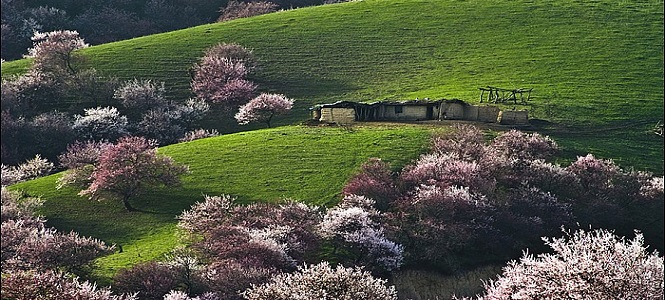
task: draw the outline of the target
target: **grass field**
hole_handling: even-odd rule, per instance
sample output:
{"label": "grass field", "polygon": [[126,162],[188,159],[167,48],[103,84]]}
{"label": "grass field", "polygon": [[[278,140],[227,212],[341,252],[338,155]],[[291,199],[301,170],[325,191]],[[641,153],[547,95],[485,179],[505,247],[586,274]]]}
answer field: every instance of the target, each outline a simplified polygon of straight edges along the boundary
{"label": "grass field", "polygon": [[[92,47],[81,52],[89,58],[87,65],[119,79],[147,78],[165,81],[171,98],[181,100],[189,98],[189,69],[206,48],[220,42],[236,42],[254,50],[263,67],[253,77],[263,91],[283,93],[298,100],[291,115],[276,121],[276,125],[296,124],[308,118],[308,108],[313,104],[347,100],[369,101],[387,99],[458,98],[474,103],[479,101],[478,87],[489,85],[508,88],[534,88],[532,100],[526,107],[533,117],[554,122],[538,128],[555,139],[563,148],[562,162],[590,152],[605,158],[614,158],[620,165],[663,174],[663,140],[649,131],[663,116],[663,2],[545,0],[547,1],[453,0],[368,0],[293,10],[219,24],[209,24],[188,29]],[[206,123],[233,134],[160,148],[160,152],[192,167],[181,188],[153,190],[135,203],[143,212],[125,213],[118,202],[92,202],[77,196],[74,190],[54,190],[56,175],[14,186],[32,195],[38,195],[47,200],[42,211],[54,226],[122,245],[124,251],[99,260],[102,283],[119,269],[140,261],[158,258],[177,244],[174,217],[206,194],[231,194],[243,201],[274,201],[285,197],[320,205],[334,204],[345,181],[367,157],[377,156],[392,163],[397,170],[424,150],[433,127],[375,124],[353,128],[288,126],[264,130],[231,126],[229,120],[212,117]],[[25,71],[27,60],[2,63],[2,78]]]}
{"label": "grass field", "polygon": [[[263,91],[283,93],[297,100],[293,114],[276,121],[277,125],[298,123],[308,117],[308,108],[314,104],[345,100],[369,101],[386,99],[441,98],[458,98],[471,102],[479,102],[479,87],[490,85],[508,88],[534,88],[532,100],[525,108],[530,110],[531,117],[552,121],[558,124],[612,128],[624,123],[655,124],[663,115],[663,1],[556,1],[451,1],[366,0],[355,2],[285,11],[257,17],[207,25],[92,47],[82,51],[89,59],[87,64],[105,74],[123,79],[148,78],[165,81],[172,99],[184,100],[189,97],[189,69],[206,48],[220,42],[237,42],[253,50],[263,68],[253,76]],[[656,149],[639,134],[649,129],[633,127],[624,128],[633,139],[630,144],[646,145],[636,152],[647,153],[636,158],[611,144],[598,145],[596,140],[569,134],[559,136],[563,143],[576,147],[578,153],[600,149],[621,161],[634,162],[638,168],[662,171],[662,146]],[[237,132],[247,128],[235,126],[228,116],[213,115],[205,124],[225,132]],[[2,64],[2,77],[23,71],[28,62],[21,60]],[[613,140],[616,134],[599,130],[593,135],[602,140]]]}
{"label": "grass field", "polygon": [[379,157],[392,164],[396,170],[410,162],[426,149],[431,132],[445,129],[408,125],[379,125],[353,128],[288,126],[273,129],[238,133],[159,148],[161,153],[171,156],[178,162],[190,166],[191,174],[184,177],[182,187],[152,190],[133,202],[138,212],[125,212],[120,202],[96,202],[77,196],[74,189],[54,190],[59,173],[11,187],[33,196],[39,196],[47,200],[41,212],[46,216],[50,225],[64,231],[75,230],[83,235],[99,238],[109,243],[122,245],[123,252],[100,259],[102,283],[119,269],[142,261],[161,258],[178,243],[175,229],[176,216],[206,195],[231,194],[243,202],[258,201],[277,201],[287,198],[322,206],[328,206],[337,202],[344,182],[370,157]]}

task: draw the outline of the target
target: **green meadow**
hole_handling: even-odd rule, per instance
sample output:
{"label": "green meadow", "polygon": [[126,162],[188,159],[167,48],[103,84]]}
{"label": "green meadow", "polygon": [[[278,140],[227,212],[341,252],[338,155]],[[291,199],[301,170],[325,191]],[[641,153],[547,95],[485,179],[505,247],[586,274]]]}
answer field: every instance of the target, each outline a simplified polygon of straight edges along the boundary
{"label": "green meadow", "polygon": [[[335,204],[346,181],[368,157],[381,157],[398,170],[428,148],[427,141],[433,131],[446,130],[444,126],[397,124],[367,124],[351,127],[310,127],[297,125],[309,118],[309,106],[343,100],[361,101],[457,98],[472,103],[479,103],[480,87],[533,88],[531,100],[525,105],[506,104],[504,108],[528,109],[531,118],[544,120],[533,128],[554,138],[562,147],[561,163],[589,153],[616,160],[621,166],[663,174],[663,139],[650,130],[663,116],[663,1],[582,0],[527,0],[367,0],[280,12],[90,47],[80,52],[87,57],[86,66],[120,79],[142,78],[165,81],[169,97],[180,102],[192,96],[189,87],[191,67],[207,48],[218,43],[238,43],[253,50],[262,67],[251,76],[262,92],[281,93],[297,100],[292,113],[275,121],[277,128],[262,130],[259,124],[240,128],[222,114],[213,114],[204,122],[228,135],[162,147],[159,151],[190,167],[191,173],[184,177],[182,188],[156,189],[133,201],[141,211],[126,213],[118,202],[92,202],[76,195],[76,190],[54,190],[57,174],[12,187],[47,200],[42,212],[58,230],[72,230],[123,246],[123,251],[100,259],[99,282],[107,282],[116,271],[142,261],[160,258],[178,244],[175,216],[206,195],[230,194],[242,201],[276,201],[287,198],[323,206]],[[28,59],[2,63],[2,79],[26,71]]]}

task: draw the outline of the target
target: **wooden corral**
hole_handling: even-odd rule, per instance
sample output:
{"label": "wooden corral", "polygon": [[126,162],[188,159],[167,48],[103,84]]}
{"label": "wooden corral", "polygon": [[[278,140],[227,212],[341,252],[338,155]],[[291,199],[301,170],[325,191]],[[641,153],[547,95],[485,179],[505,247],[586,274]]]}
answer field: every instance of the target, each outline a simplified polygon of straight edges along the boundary
{"label": "wooden corral", "polygon": [[[485,101],[489,103],[504,103],[509,101],[513,101],[516,105],[518,100],[519,100],[521,104],[526,104],[530,99],[532,88],[506,89],[490,86],[478,88],[481,92],[480,99],[480,103],[483,103]],[[527,94],[525,99],[524,93]]]}

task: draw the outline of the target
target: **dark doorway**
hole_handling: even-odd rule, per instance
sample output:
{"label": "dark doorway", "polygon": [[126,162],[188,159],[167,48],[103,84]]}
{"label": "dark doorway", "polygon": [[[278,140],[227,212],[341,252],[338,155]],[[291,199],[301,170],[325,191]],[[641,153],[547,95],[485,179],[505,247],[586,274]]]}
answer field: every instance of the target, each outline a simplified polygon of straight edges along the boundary
{"label": "dark doorway", "polygon": [[434,107],[432,106],[428,106],[427,108],[426,117],[429,121],[430,120],[434,119]]}

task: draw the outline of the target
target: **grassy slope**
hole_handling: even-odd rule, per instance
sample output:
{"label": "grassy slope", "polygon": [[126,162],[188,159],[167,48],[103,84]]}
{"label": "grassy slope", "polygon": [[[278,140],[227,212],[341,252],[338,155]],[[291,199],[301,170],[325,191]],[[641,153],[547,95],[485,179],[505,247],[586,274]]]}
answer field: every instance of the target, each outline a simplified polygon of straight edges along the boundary
{"label": "grassy slope", "polygon": [[[84,51],[90,58],[90,66],[121,78],[155,78],[166,81],[176,95],[185,98],[188,94],[188,70],[205,48],[219,42],[236,42],[253,49],[265,68],[257,79],[265,90],[279,91],[299,99],[306,105],[330,98],[362,100],[453,97],[475,101],[479,96],[478,87],[488,85],[507,87],[534,87],[534,109],[541,109],[549,101],[557,118],[566,121],[589,121],[595,123],[613,120],[638,119],[659,119],[663,106],[663,29],[662,0],[644,4],[633,4],[626,1],[498,1],[384,1],[368,0],[358,2],[288,11],[225,23],[208,25],[93,47]],[[3,75],[13,71],[14,62],[3,64]]]}
{"label": "grassy slope", "polygon": [[[188,98],[189,69],[206,48],[219,42],[236,42],[254,50],[264,69],[254,77],[264,91],[283,93],[298,100],[295,111],[289,118],[278,120],[282,125],[306,119],[310,105],[344,99],[363,100],[430,98],[458,98],[477,103],[479,95],[478,87],[489,85],[509,88],[534,87],[533,100],[528,107],[533,117],[551,120],[567,125],[631,125],[617,130],[600,130],[585,136],[558,132],[550,133],[577,154],[599,149],[602,156],[619,158],[622,162],[662,173],[662,142],[645,134],[663,115],[663,1],[648,1],[639,4],[626,1],[572,1],[568,0],[530,1],[508,1],[492,0],[448,1],[368,0],[288,11],[220,24],[214,24],[92,47],[85,50],[91,67],[120,78],[151,78],[166,81],[174,99]],[[226,133],[241,130],[226,119],[209,120],[208,124],[219,127]],[[2,76],[20,71],[26,61],[3,63]],[[638,149],[624,153],[632,145],[641,145]]]}
{"label": "grassy slope", "polygon": [[[566,147],[569,158],[590,151],[619,159],[621,163],[662,172],[662,139],[645,133],[648,125],[663,117],[663,3],[631,4],[624,1],[469,1],[365,1],[289,11],[221,24],[206,25],[184,30],[93,47],[85,50],[91,67],[121,78],[153,78],[166,81],[174,99],[188,98],[188,69],[205,48],[219,42],[237,42],[253,49],[263,63],[263,70],[255,77],[265,91],[281,92],[300,101],[290,119],[282,119],[282,124],[303,121],[311,104],[346,99],[362,100],[453,97],[476,101],[478,86],[534,87],[534,99],[529,108],[535,116],[569,124],[592,124],[596,129],[548,132]],[[42,195],[48,200],[44,212],[54,225],[64,230],[72,229],[124,245],[124,252],[103,259],[103,276],[137,261],[159,257],[177,242],[173,232],[174,216],[205,194],[229,193],[239,196],[241,200],[274,200],[284,196],[319,204],[330,203],[353,170],[368,156],[379,156],[400,166],[418,155],[429,131],[411,128],[360,130],[351,133],[338,128],[318,128],[285,127],[263,131],[253,131],[163,148],[162,152],[192,166],[193,173],[187,177],[183,189],[154,191],[141,199],[150,213],[124,213],[117,204],[84,202],[72,191],[53,191],[54,176],[17,186],[29,193]],[[2,76],[20,71],[25,61],[3,63]],[[607,129],[629,121],[638,121],[640,125]]]}
{"label": "grassy slope", "polygon": [[362,127],[350,130],[339,127],[308,127],[292,126],[233,134],[160,148],[160,153],[171,156],[177,161],[190,166],[191,174],[184,178],[182,187],[170,189],[156,189],[133,201],[140,212],[125,212],[119,202],[95,202],[76,196],[76,191],[71,189],[54,190],[57,174],[13,186],[30,195],[43,197],[46,201],[43,210],[51,225],[65,231],[74,230],[84,235],[100,238],[108,242],[123,245],[123,252],[112,255],[101,260],[102,269],[99,275],[109,276],[118,269],[145,260],[159,258],[177,244],[174,228],[176,221],[175,217],[194,203],[203,199],[202,195],[230,194],[236,196],[241,201],[277,201],[283,198],[289,198],[317,205],[330,205],[339,199],[339,194],[344,183],[368,157],[381,157],[394,165],[396,169],[408,163],[424,150],[432,130],[442,130],[405,125],[377,125],[370,128]]}

